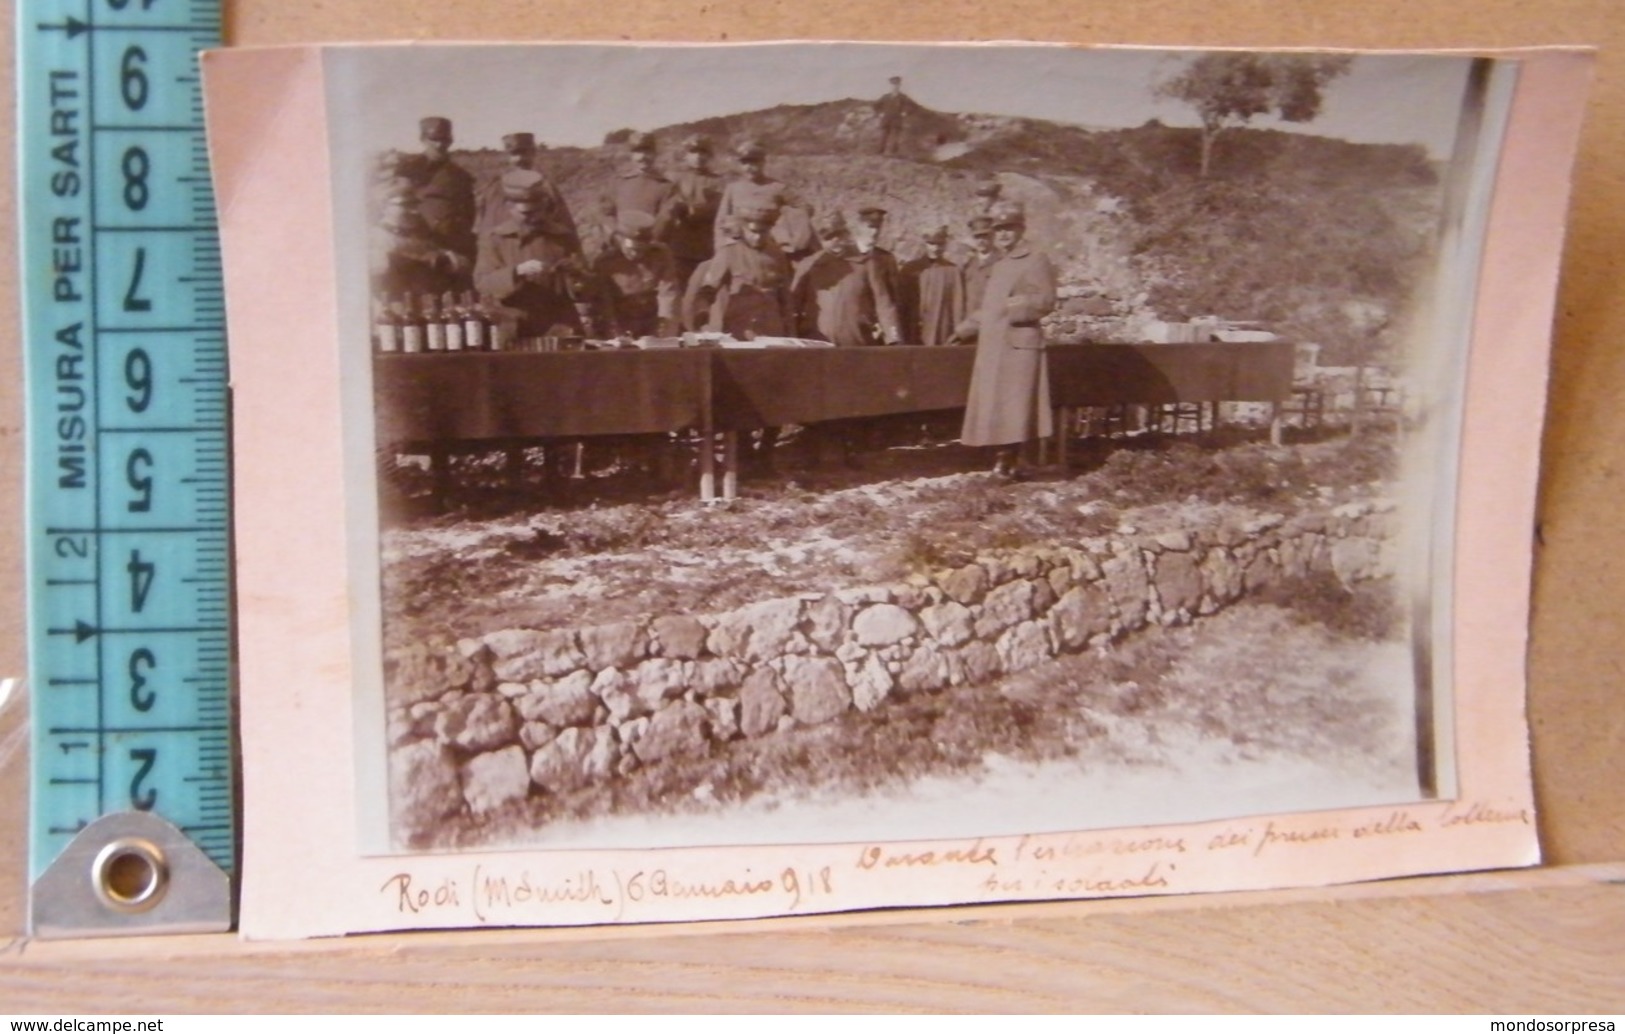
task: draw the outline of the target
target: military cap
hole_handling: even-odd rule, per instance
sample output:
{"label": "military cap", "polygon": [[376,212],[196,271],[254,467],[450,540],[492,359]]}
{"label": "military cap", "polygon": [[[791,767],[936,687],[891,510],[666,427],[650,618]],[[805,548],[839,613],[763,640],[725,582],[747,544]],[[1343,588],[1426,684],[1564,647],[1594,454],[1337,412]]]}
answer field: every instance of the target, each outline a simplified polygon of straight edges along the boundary
{"label": "military cap", "polygon": [[989,218],[984,216],[977,216],[969,221],[969,227],[972,237],[985,237],[991,234],[994,222]]}
{"label": "military cap", "polygon": [[713,147],[710,138],[703,134],[691,134],[682,141],[682,149],[687,152],[702,152],[708,154],[712,153]]}
{"label": "military cap", "polygon": [[543,199],[546,195],[547,179],[539,173],[528,169],[516,169],[502,174],[501,181],[504,197],[512,201],[534,201]]}
{"label": "military cap", "polygon": [[748,160],[752,159],[759,160],[765,159],[766,155],[765,148],[757,141],[753,139],[748,139],[738,143],[735,148],[735,156],[741,160]]}
{"label": "military cap", "polygon": [[451,121],[443,117],[425,117],[420,120],[420,138],[447,141],[451,141],[453,134]]}
{"label": "military cap", "polygon": [[1019,202],[1011,200],[999,201],[992,207],[989,213],[994,228],[1009,226],[1024,226],[1026,221],[1024,206]]}
{"label": "military cap", "polygon": [[839,211],[833,211],[820,216],[816,221],[814,227],[819,237],[825,239],[843,235],[848,232],[848,226],[845,219]]}
{"label": "military cap", "polygon": [[1002,187],[999,181],[992,177],[987,177],[978,181],[975,190],[975,194],[980,197],[996,197],[1001,193]]}
{"label": "military cap", "polygon": [[638,241],[652,241],[655,222],[655,218],[648,213],[639,211],[630,211],[620,215],[617,224],[617,233],[628,239]]}
{"label": "military cap", "polygon": [[628,135],[626,141],[628,149],[633,152],[643,152],[652,153],[656,151],[656,141],[652,134],[635,131]]}
{"label": "military cap", "polygon": [[860,217],[867,221],[876,216],[883,218],[887,215],[887,210],[876,204],[870,203],[859,207],[857,211]]}
{"label": "military cap", "polygon": [[894,85],[900,84],[902,80],[900,76],[893,76],[889,78],[888,82]]}
{"label": "military cap", "polygon": [[940,226],[926,233],[922,238],[926,243],[945,244],[949,238],[949,232],[947,226]]}
{"label": "military cap", "polygon": [[504,135],[502,139],[504,150],[508,152],[521,152],[533,150],[537,147],[534,134],[526,132],[517,132]]}

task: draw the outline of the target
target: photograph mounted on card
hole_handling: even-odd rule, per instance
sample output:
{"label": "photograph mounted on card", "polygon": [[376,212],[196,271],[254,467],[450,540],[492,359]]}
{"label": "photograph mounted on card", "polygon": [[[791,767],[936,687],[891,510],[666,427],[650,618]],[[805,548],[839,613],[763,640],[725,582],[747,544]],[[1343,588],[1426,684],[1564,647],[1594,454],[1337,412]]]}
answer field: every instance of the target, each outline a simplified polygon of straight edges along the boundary
{"label": "photograph mounted on card", "polygon": [[868,908],[1307,885],[1538,862],[1523,706],[1530,538],[1557,259],[1589,54],[1572,49],[1476,54],[790,43],[338,46],[217,51],[204,60],[231,329],[246,806],[245,935],[286,938],[385,929],[741,918]]}

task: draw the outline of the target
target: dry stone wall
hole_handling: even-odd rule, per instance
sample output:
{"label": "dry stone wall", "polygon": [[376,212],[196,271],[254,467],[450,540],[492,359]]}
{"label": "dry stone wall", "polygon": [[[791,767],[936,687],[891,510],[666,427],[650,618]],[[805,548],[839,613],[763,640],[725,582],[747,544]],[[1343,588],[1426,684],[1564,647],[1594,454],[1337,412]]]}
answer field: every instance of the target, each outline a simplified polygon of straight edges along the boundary
{"label": "dry stone wall", "polygon": [[567,794],[672,758],[703,756],[733,741],[831,721],[850,710],[871,711],[895,697],[984,682],[1110,642],[1150,625],[1188,623],[1282,579],[1329,571],[1347,585],[1393,573],[1397,516],[1391,503],[1372,501],[1289,518],[1271,514],[1212,529],[1086,540],[1074,546],[1006,551],[899,583],[769,600],[721,614],[663,616],[575,629],[497,631],[439,651],[420,644],[386,661],[392,792],[398,831],[426,833],[465,808],[477,817],[544,794]]}

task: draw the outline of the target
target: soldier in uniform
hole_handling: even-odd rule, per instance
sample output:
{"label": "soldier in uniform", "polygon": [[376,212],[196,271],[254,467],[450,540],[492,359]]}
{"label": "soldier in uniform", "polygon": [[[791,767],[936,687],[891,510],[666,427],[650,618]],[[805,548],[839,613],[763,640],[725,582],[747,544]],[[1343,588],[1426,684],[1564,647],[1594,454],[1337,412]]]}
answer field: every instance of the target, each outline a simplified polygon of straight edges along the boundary
{"label": "soldier in uniform", "polygon": [[676,189],[668,241],[681,283],[687,284],[697,266],[715,254],[716,244],[714,231],[723,190],[723,178],[711,170],[712,146],[708,137],[695,134],[685,139],[682,146],[684,166],[673,178]]}
{"label": "soldier in uniform", "polygon": [[458,256],[438,246],[416,207],[414,190],[410,181],[400,177],[388,177],[383,182],[383,208],[370,240],[373,294],[387,302],[401,295],[409,295],[414,302],[423,294],[433,294],[437,297],[445,291],[460,260]]}
{"label": "soldier in uniform", "polygon": [[710,261],[696,293],[695,305],[699,311],[717,305],[713,328],[743,340],[761,336],[790,336],[793,326],[790,298],[791,267],[782,250],[770,235],[776,212],[766,207],[748,209],[735,216],[739,234],[721,247]]}
{"label": "soldier in uniform", "polygon": [[[838,211],[821,216],[816,226],[824,249],[799,263],[791,294],[800,336],[826,340],[843,347],[900,343],[898,311],[888,286],[873,255],[859,252],[845,220]],[[838,443],[846,464],[856,465],[858,455],[875,444],[879,427],[873,419],[849,419],[823,422],[810,432],[809,441],[816,449],[827,443]]]}
{"label": "soldier in uniform", "polygon": [[[734,228],[725,244],[701,268],[703,272],[693,301],[694,312],[710,312],[709,328],[747,341],[760,336],[788,336],[793,334],[794,322],[790,294],[792,266],[771,234],[777,213],[772,207],[747,207],[730,218]],[[761,467],[770,468],[779,433],[778,427],[764,428],[756,449],[748,458]]]}
{"label": "soldier in uniform", "polygon": [[673,257],[668,248],[653,239],[654,220],[645,213],[633,212],[622,217],[616,237],[617,249],[602,254],[593,265],[593,274],[601,295],[605,322],[610,332],[618,336],[642,337],[646,336],[667,337],[675,332],[680,285]]}
{"label": "soldier in uniform", "polygon": [[791,262],[799,261],[817,250],[818,242],[812,228],[810,213],[784,183],[770,178],[765,173],[766,153],[761,144],[747,139],[738,145],[735,153],[745,175],[727,184],[718,207],[714,238],[718,250],[724,245],[737,216],[746,211],[771,209],[777,213],[772,233],[774,239]]}
{"label": "soldier in uniform", "polygon": [[872,256],[859,253],[854,245],[848,226],[838,211],[821,217],[816,227],[824,249],[799,263],[792,286],[792,300],[799,336],[827,340],[839,346],[859,346],[900,343],[900,322],[895,301]]}
{"label": "soldier in uniform", "polygon": [[926,345],[948,344],[966,312],[962,270],[943,256],[950,235],[945,225],[927,234],[924,239],[924,254],[903,266],[900,272],[903,293],[906,299],[906,338],[911,342]]}
{"label": "soldier in uniform", "polygon": [[420,137],[423,148],[420,154],[403,156],[396,164],[396,174],[410,183],[417,213],[422,219],[435,249],[454,256],[454,269],[447,273],[441,291],[466,289],[469,285],[469,273],[474,261],[477,242],[474,227],[476,216],[474,182],[471,175],[450,159],[449,152],[454,141],[452,123],[444,117],[428,117],[420,120]]}
{"label": "soldier in uniform", "polygon": [[627,139],[630,164],[615,181],[609,196],[613,206],[609,214],[617,225],[627,215],[634,212],[646,214],[653,220],[653,239],[664,243],[668,238],[677,194],[675,184],[655,170],[656,140],[650,133],[634,132]]}
{"label": "soldier in uniform", "polygon": [[969,226],[974,250],[961,267],[965,286],[965,311],[969,313],[977,311],[992,267],[997,262],[998,254],[993,242],[993,223],[991,217],[979,216],[970,220]]}
{"label": "soldier in uniform", "polygon": [[1020,476],[1020,446],[1054,433],[1041,320],[1054,310],[1057,301],[1055,273],[1047,257],[1025,240],[1025,211],[1019,203],[1006,201],[995,207],[991,217],[998,259],[992,266],[979,308],[966,316],[965,335],[977,334],[978,343],[960,439],[968,447],[994,447],[997,451],[995,473]]}
{"label": "soldier in uniform", "polygon": [[510,206],[510,218],[481,239],[473,280],[479,293],[492,295],[515,324],[518,337],[581,333],[584,327],[583,313],[576,302],[587,303],[581,295],[581,274],[573,256],[547,228],[551,184],[540,174],[528,169],[513,169],[503,175],[501,183]]}
{"label": "soldier in uniform", "polygon": [[[532,133],[510,133],[501,138],[509,169],[528,169],[541,174],[546,182],[547,208],[539,217],[546,231],[556,237],[573,253],[581,253],[580,235],[566,203],[557,186],[540,167],[541,150]],[[476,230],[482,237],[509,219],[511,213],[499,173],[480,189],[477,197],[479,214]]]}
{"label": "soldier in uniform", "polygon": [[875,106],[880,118],[881,128],[881,139],[878,153],[882,155],[895,155],[901,153],[907,99],[902,92],[900,77],[894,76],[889,79],[891,90],[878,101]]}
{"label": "soldier in uniform", "polygon": [[858,210],[858,225],[853,239],[859,252],[870,257],[876,264],[878,275],[883,278],[892,297],[897,299],[900,288],[899,265],[894,254],[879,244],[887,213],[883,207],[875,204],[866,204]]}
{"label": "soldier in uniform", "polygon": [[612,197],[606,195],[597,199],[589,218],[582,225],[583,256],[590,262],[614,250],[617,224],[615,216],[615,203]]}

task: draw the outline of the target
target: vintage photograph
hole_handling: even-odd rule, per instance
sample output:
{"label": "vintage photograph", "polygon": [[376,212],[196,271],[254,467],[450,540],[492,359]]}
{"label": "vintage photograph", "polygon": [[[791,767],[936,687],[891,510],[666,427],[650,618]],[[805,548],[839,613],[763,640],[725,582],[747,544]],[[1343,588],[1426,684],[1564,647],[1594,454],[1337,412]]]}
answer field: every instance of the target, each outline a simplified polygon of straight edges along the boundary
{"label": "vintage photograph", "polygon": [[374,477],[367,548],[358,551],[357,774],[366,850],[428,852],[514,847],[636,848],[918,840],[1133,827],[1447,799],[1454,781],[1446,585],[1471,285],[1499,121],[1492,62],[1455,56],[1115,50],[1033,46],[763,45],[348,48],[325,55],[343,365],[365,396],[344,437]]}

